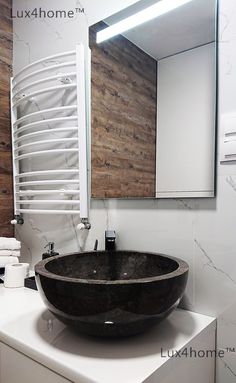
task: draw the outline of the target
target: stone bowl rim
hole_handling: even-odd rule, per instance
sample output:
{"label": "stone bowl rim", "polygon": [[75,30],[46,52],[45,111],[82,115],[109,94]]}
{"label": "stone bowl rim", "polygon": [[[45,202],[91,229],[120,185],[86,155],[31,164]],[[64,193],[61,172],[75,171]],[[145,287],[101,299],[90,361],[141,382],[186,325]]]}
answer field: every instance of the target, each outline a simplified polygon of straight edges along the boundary
{"label": "stone bowl rim", "polygon": [[99,253],[110,253],[103,250],[99,251],[88,251],[79,253],[75,252],[57,256],[54,256],[38,262],[35,266],[35,273],[48,278],[59,281],[64,282],[94,285],[127,285],[147,283],[155,282],[164,280],[169,279],[183,275],[189,271],[189,266],[186,262],[179,258],[163,254],[163,253],[148,252],[144,252],[133,250],[118,250],[113,252],[115,257],[115,253],[126,253],[127,255],[133,253],[141,255],[153,255],[169,259],[175,261],[178,265],[177,269],[169,273],[157,276],[144,278],[133,279],[123,280],[119,279],[115,280],[97,279],[98,280],[88,279],[76,278],[61,276],[47,270],[46,267],[47,264],[52,261],[74,255],[80,256],[88,254],[95,254],[99,255]]}

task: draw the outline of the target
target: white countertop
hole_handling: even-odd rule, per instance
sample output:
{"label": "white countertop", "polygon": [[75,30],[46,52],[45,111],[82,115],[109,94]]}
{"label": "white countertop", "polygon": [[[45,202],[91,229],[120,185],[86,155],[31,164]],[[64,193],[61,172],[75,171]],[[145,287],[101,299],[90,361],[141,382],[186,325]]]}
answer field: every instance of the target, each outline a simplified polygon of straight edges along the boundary
{"label": "white countertop", "polygon": [[0,284],[0,301],[1,305],[0,324],[0,341],[7,344],[75,383],[118,383],[122,382],[135,383],[142,383],[159,368],[170,360],[162,357],[161,350],[179,350],[186,346],[199,334],[209,326],[215,327],[215,319],[210,317],[183,310],[177,310],[172,313],[169,318],[145,334],[120,340],[107,340],[84,337],[72,332],[56,319],[46,308],[37,292],[26,288],[14,289],[6,289]]}

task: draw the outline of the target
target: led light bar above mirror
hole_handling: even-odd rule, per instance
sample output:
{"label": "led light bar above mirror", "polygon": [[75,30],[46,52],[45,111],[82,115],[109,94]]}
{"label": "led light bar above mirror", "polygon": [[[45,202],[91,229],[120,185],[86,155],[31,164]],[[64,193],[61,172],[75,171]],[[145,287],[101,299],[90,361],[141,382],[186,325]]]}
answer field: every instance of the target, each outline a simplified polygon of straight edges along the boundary
{"label": "led light bar above mirror", "polygon": [[97,33],[97,43],[100,43],[109,39],[117,35],[127,31],[133,28],[143,24],[175,9],[181,6],[185,5],[194,0],[161,0],[154,4],[112,25]]}

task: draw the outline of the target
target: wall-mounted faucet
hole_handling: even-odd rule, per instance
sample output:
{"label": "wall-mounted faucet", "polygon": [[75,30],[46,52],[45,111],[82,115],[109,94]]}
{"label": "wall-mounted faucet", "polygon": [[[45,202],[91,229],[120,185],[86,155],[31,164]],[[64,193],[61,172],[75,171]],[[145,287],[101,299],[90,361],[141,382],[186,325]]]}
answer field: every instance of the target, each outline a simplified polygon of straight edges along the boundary
{"label": "wall-mounted faucet", "polygon": [[112,251],[116,250],[116,242],[115,244],[116,236],[116,232],[113,230],[108,230],[106,231],[105,232],[105,250],[108,251]]}

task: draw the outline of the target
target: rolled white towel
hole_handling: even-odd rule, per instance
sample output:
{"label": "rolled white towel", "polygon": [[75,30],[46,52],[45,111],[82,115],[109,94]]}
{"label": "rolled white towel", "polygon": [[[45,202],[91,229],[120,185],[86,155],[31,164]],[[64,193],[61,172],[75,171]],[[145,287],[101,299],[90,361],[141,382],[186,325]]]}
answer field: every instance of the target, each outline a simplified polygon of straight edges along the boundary
{"label": "rolled white towel", "polygon": [[21,242],[17,240],[14,238],[0,237],[0,249],[3,250],[19,250],[21,247]]}
{"label": "rolled white towel", "polygon": [[20,257],[20,250],[0,250],[0,257],[5,256]]}
{"label": "rolled white towel", "polygon": [[0,268],[4,268],[7,264],[10,264],[19,263],[19,261],[18,257],[8,256],[9,257],[5,256],[7,257],[0,257]]}

